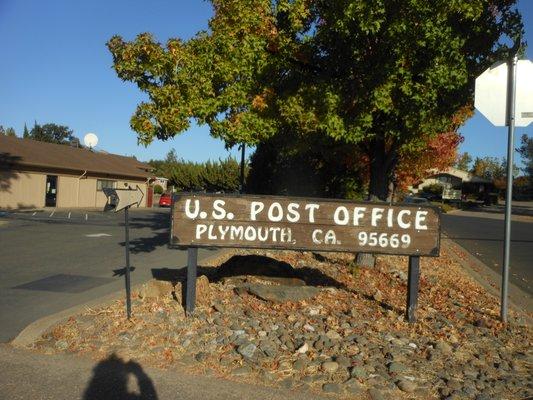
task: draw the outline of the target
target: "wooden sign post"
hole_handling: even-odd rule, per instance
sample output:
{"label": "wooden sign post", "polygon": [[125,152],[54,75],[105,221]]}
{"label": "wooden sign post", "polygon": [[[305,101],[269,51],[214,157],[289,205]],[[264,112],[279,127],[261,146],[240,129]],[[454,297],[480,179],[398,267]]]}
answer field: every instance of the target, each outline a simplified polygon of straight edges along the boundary
{"label": "wooden sign post", "polygon": [[414,205],[388,205],[384,203],[357,202],[317,199],[242,195],[178,194],[173,197],[170,245],[189,248],[186,300],[186,309],[189,314],[194,311],[197,252],[198,247],[223,247],[370,253],[404,255],[409,255],[408,290],[406,316],[409,322],[414,322],[418,295],[419,256],[438,256],[440,248],[440,214],[437,208]]}

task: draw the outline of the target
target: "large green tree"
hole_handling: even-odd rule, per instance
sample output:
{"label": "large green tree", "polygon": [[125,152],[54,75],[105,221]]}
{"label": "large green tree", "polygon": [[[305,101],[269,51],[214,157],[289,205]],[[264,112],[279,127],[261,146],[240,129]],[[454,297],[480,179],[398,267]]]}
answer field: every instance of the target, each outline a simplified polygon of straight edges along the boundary
{"label": "large green tree", "polygon": [[49,123],[41,125],[35,122],[33,128],[30,130],[28,135],[25,134],[24,137],[35,140],[59,144],[72,144],[80,147],[79,139],[74,136],[72,130],[66,126]]}
{"label": "large green tree", "polygon": [[455,165],[455,167],[461,170],[465,171],[469,171],[470,169],[470,164],[471,164],[473,160],[469,153],[465,152],[459,155],[458,156]]}
{"label": "large green tree", "polygon": [[524,165],[523,170],[528,180],[528,184],[530,192],[533,196],[533,137],[523,134],[521,138],[521,146],[517,149],[521,157]]}
{"label": "large green tree", "polygon": [[328,0],[212,0],[214,11],[208,30],[187,41],[172,38],[163,46],[145,32],[129,43],[116,35],[108,43],[114,62],[114,68],[121,79],[133,82],[148,95],[148,100],[140,104],[131,120],[131,126],[138,134],[140,143],[148,144],[155,138],[166,139],[186,130],[193,119],[200,124],[209,124],[213,136],[221,138],[230,146],[239,143],[258,144],[278,133],[290,130],[302,135],[311,134],[324,135],[348,146],[359,145],[368,159],[370,174],[369,190],[371,197],[385,199],[401,154],[421,151],[428,142],[428,138],[453,129],[453,116],[466,106],[471,108],[474,78],[493,62],[508,56],[508,49],[502,42],[502,37],[517,40],[523,29],[520,15],[515,9],[516,0],[342,0],[332,2]]}

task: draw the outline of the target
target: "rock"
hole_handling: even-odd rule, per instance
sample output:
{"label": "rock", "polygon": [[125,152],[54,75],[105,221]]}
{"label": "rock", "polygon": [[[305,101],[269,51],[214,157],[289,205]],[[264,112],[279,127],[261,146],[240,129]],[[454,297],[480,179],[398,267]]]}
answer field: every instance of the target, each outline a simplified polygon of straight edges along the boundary
{"label": "rock", "polygon": [[443,341],[436,342],[435,349],[443,354],[451,354],[453,349],[452,348],[449,344]]}
{"label": "rock", "polygon": [[290,389],[295,385],[295,381],[294,378],[290,377],[289,377],[279,382],[281,387],[288,389]]}
{"label": "rock", "polygon": [[364,368],[360,367],[353,367],[350,374],[351,374],[351,377],[360,379],[364,379],[367,378],[368,374],[368,373]]}
{"label": "rock", "polygon": [[326,334],[327,337],[332,340],[338,340],[342,339],[342,336],[337,332],[333,330],[329,330]]}
{"label": "rock", "polygon": [[317,308],[312,307],[308,309],[310,310],[308,311],[310,316],[316,316],[320,314],[320,310]]}
{"label": "rock", "polygon": [[300,378],[301,381],[306,384],[311,384],[315,381],[315,377],[314,376],[306,375]]}
{"label": "rock", "polygon": [[319,289],[314,287],[308,286],[293,287],[284,285],[272,285],[250,284],[246,284],[240,287],[250,294],[255,296],[263,300],[279,303],[290,301],[296,302],[309,299],[315,296],[319,293]]}
{"label": "rock", "polygon": [[209,279],[204,275],[202,275],[197,278],[196,287],[196,297],[198,304],[203,305],[210,305],[211,301],[211,293],[209,283]]}
{"label": "rock", "polygon": [[324,341],[320,340],[315,341],[314,345],[313,343],[313,348],[318,351],[320,352],[321,351],[324,349]]}
{"label": "rock", "polygon": [[388,365],[388,369],[390,373],[394,373],[398,374],[403,372],[408,369],[407,368],[406,366],[398,362],[392,362]]}
{"label": "rock", "polygon": [[208,358],[208,354],[204,352],[200,352],[195,355],[195,360],[199,362],[201,362]]}
{"label": "rock", "polygon": [[335,373],[338,369],[339,368],[339,364],[337,362],[331,361],[327,361],[322,364],[322,370],[327,373],[331,374]]}
{"label": "rock", "polygon": [[327,383],[322,386],[322,390],[327,393],[340,393],[342,392],[342,388],[340,384],[336,383]]}
{"label": "rock", "polygon": [[268,340],[261,342],[259,346],[261,350],[265,353],[266,356],[273,358],[277,356],[278,354],[278,346],[275,342]]}
{"label": "rock", "polygon": [[[171,296],[173,291],[174,291],[174,287],[171,282],[152,279],[141,286],[138,294],[140,298],[144,300],[148,300],[166,297]],[[178,300],[181,300],[180,297],[177,296]]]}
{"label": "rock", "polygon": [[274,374],[268,371],[263,370],[260,374],[260,376],[263,381],[270,382],[274,381],[275,377]]}
{"label": "rock", "polygon": [[309,350],[309,345],[306,343],[305,342],[302,346],[297,349],[297,353],[304,354]]}
{"label": "rock", "polygon": [[239,346],[238,345],[237,352],[245,358],[250,359],[252,359],[257,349],[257,347],[255,344],[251,343],[248,342]]}
{"label": "rock", "polygon": [[411,393],[414,392],[417,388],[416,384],[413,382],[409,380],[405,379],[402,379],[397,382],[397,384],[398,388],[403,391],[407,393]]}
{"label": "rock", "polygon": [[357,379],[352,378],[347,381],[343,384],[347,392],[353,395],[361,395],[365,389],[364,388],[357,380]]}
{"label": "rock", "polygon": [[292,367],[293,369],[297,371],[301,371],[305,370],[309,362],[310,361],[306,358],[299,358],[299,359],[295,361]]}
{"label": "rock", "polygon": [[369,390],[369,392],[370,398],[373,400],[387,400],[388,398],[385,391],[373,388]]}
{"label": "rock", "polygon": [[447,383],[447,387],[452,390],[459,390],[462,386],[461,382],[459,380],[455,379],[449,379]]}
{"label": "rock", "polygon": [[376,291],[373,295],[374,300],[379,301],[377,302],[382,302],[383,300],[383,293],[382,295],[381,291],[377,290]]}
{"label": "rock", "polygon": [[249,375],[252,371],[251,367],[247,366],[243,366],[236,368],[233,370],[232,370],[231,374],[235,376]]}
{"label": "rock", "polygon": [[339,365],[340,366],[346,368],[351,366],[351,361],[348,357],[344,356],[339,356],[335,358],[335,360]]}

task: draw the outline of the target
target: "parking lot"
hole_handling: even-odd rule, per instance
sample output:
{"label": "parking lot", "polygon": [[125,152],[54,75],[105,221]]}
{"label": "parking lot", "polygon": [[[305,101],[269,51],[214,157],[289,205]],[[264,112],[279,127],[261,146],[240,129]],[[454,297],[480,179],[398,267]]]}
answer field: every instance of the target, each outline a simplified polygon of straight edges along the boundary
{"label": "parking lot", "polygon": [[[124,213],[107,213],[92,211],[47,210],[24,212],[4,212],[0,214],[0,242],[2,246],[0,254],[0,342],[9,341],[28,324],[39,318],[123,289],[125,260],[124,252]],[[150,279],[155,271],[166,268],[177,268],[186,266],[186,252],[168,248],[170,216],[169,209],[133,209],[130,213],[130,240],[132,272],[132,281],[134,285]],[[200,251],[199,258],[210,255],[213,251]]]}

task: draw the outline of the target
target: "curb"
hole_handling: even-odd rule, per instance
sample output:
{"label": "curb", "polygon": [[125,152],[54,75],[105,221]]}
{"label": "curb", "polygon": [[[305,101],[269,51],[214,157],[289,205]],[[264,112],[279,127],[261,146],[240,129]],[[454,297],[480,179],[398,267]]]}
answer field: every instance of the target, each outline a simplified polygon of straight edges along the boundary
{"label": "curb", "polygon": [[[499,299],[501,295],[500,289],[501,285],[501,276],[490,268],[485,264],[470,253],[463,247],[443,234],[442,242],[449,247],[452,258],[462,266],[466,272],[490,294]],[[530,296],[522,290],[513,284],[509,282],[509,306],[516,311],[523,313],[528,325],[533,325],[533,319],[530,314],[533,312],[533,305]]]}
{"label": "curb", "polygon": [[[26,347],[38,339],[54,325],[66,321],[71,317],[82,313],[88,308],[94,308],[108,305],[115,301],[124,297],[125,293],[124,289],[112,293],[69,308],[53,314],[40,318],[26,326],[9,344],[15,347]],[[198,260],[199,262],[208,263],[222,257],[232,249],[220,249],[219,253]],[[131,287],[132,292],[138,290],[147,281]]]}

